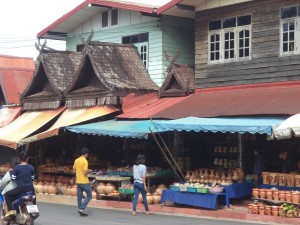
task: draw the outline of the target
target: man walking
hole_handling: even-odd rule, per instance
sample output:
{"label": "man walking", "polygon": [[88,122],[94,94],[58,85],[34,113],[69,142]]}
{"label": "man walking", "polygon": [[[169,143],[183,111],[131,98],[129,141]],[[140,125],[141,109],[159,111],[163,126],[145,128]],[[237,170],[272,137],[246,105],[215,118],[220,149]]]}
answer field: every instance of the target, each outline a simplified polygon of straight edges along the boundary
{"label": "man walking", "polygon": [[[89,169],[88,168],[88,163],[87,158],[89,154],[89,149],[87,148],[82,148],[81,151],[81,156],[74,161],[74,165],[73,168],[76,174],[77,195],[78,205],[78,213],[82,216],[88,216],[88,215],[85,211],[85,209],[92,198],[92,190],[90,185],[89,180],[87,175],[93,171]],[[83,196],[83,192],[86,192],[87,195],[83,202],[82,201]]]}

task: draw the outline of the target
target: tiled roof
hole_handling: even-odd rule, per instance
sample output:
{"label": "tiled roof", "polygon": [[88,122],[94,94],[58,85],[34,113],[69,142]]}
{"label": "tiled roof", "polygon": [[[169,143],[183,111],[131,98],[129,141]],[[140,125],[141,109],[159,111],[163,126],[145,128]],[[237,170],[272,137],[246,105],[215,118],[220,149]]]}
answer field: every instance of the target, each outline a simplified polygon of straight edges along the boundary
{"label": "tiled roof", "polygon": [[48,109],[53,109],[58,108],[60,104],[62,99],[63,93],[68,85],[72,82],[75,74],[78,69],[82,59],[82,54],[79,52],[53,51],[49,51],[43,50],[40,54],[37,60],[37,66],[35,71],[34,76],[30,83],[24,92],[21,96],[21,101],[23,104],[23,109],[29,110]]}
{"label": "tiled roof", "polygon": [[121,96],[124,96],[130,93],[143,93],[156,92],[159,88],[150,77],[140,57],[136,47],[129,45],[107,43],[95,42],[90,42],[87,46],[85,52],[85,57],[73,82],[67,89],[65,95],[67,100],[66,103],[68,107],[76,107],[111,104],[115,105],[121,102],[117,99]]}
{"label": "tiled roof", "polygon": [[195,77],[194,68],[191,66],[183,64],[172,64],[168,69],[168,74],[164,82],[160,88],[158,94],[159,92],[159,97],[170,97],[183,96],[188,95],[195,90]]}
{"label": "tiled roof", "polygon": [[20,104],[20,95],[24,90],[30,81],[33,75],[34,69],[34,63],[32,58],[17,57],[13,56],[0,55],[0,86],[2,90],[5,99],[4,100],[5,104]]}

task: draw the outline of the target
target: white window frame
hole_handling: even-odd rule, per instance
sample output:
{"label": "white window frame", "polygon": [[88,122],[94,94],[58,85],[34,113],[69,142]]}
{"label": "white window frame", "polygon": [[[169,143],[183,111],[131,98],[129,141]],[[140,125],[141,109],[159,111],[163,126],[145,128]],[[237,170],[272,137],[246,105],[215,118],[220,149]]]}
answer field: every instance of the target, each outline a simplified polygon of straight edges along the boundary
{"label": "white window frame", "polygon": [[[300,18],[298,17],[292,17],[294,18],[281,19],[280,26],[280,56],[288,56],[298,54],[300,54],[300,26],[299,28]],[[295,26],[294,35],[294,51],[283,52],[283,24],[287,23],[288,22],[294,22]]]}
{"label": "white window frame", "polygon": [[[117,9],[106,10],[101,12],[101,29],[107,29],[115,27],[119,27],[120,19],[120,10],[116,8]],[[118,20],[116,25],[112,25],[112,10],[117,10],[118,14]],[[102,23],[103,13],[104,13],[107,12],[108,14],[108,26],[106,27],[102,27]]]}
{"label": "white window frame", "polygon": [[[139,42],[141,43],[136,43],[134,44],[137,48],[142,60],[144,65],[147,70],[148,70],[149,63],[148,58],[149,60],[149,43],[147,42]],[[144,47],[146,47],[146,52],[142,52],[142,47],[146,46]],[[143,55],[145,57],[142,57],[142,53]]]}
{"label": "white window frame", "polygon": [[[225,63],[238,61],[251,60],[252,50],[252,26],[250,25],[246,25],[244,26],[240,26],[231,28],[227,28],[218,30],[209,31],[208,42],[209,43],[208,50],[208,62],[212,64],[215,63]],[[241,57],[239,57],[239,49],[240,51],[239,42],[239,32],[243,30],[249,30],[249,56]],[[233,31],[234,33],[234,58],[231,58],[225,59],[225,33],[228,31]],[[210,47],[211,43],[210,38],[211,40],[211,35],[215,35],[216,34],[220,34],[220,52],[219,50],[220,55],[219,60],[211,60],[211,49]]]}

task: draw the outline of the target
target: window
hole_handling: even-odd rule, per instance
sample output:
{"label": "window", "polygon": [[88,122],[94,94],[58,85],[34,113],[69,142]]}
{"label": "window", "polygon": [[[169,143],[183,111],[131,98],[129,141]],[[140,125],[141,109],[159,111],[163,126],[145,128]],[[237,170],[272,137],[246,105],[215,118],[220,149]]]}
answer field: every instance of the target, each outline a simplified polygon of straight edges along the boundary
{"label": "window", "polygon": [[102,28],[106,28],[114,26],[117,26],[119,24],[118,9],[114,9],[107,11],[103,11],[101,15],[102,15]]}
{"label": "window", "polygon": [[291,6],[293,7],[289,7],[283,8],[281,10],[281,28],[280,45],[281,43],[280,49],[281,55],[285,55],[300,54],[300,28],[299,24],[300,20],[300,6]]}
{"label": "window", "polygon": [[104,28],[108,27],[108,11],[104,11],[106,12],[102,12],[102,28]]}
{"label": "window", "polygon": [[134,44],[137,48],[143,62],[143,65],[144,63],[146,70],[148,67],[148,45],[149,33],[141,33],[143,34],[139,34],[127,36],[122,37],[122,43],[125,44]]}
{"label": "window", "polygon": [[118,9],[113,9],[111,12],[111,26],[114,26],[118,25]]}
{"label": "window", "polygon": [[209,62],[213,63],[218,62],[226,62],[242,60],[250,59],[251,55],[251,15],[237,17],[227,18],[221,20],[211,21],[209,23]]}

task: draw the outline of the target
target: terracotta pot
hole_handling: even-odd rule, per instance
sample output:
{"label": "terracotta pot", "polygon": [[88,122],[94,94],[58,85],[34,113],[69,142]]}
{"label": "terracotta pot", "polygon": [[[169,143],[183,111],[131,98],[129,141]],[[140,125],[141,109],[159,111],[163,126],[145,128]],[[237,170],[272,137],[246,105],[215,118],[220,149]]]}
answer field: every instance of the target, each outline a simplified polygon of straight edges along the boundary
{"label": "terracotta pot", "polygon": [[105,194],[105,184],[103,183],[99,183],[97,186],[97,190],[98,194]]}
{"label": "terracotta pot", "polygon": [[156,192],[154,192],[152,196],[153,196],[153,203],[155,204],[159,204],[161,200],[161,196]]}
{"label": "terracotta pot", "polygon": [[77,196],[77,185],[76,185],[72,186],[72,187],[70,191],[70,195],[75,196]]}
{"label": "terracotta pot", "polygon": [[292,203],[297,204],[299,203],[300,197],[300,192],[292,192]]}
{"label": "terracotta pot", "polygon": [[252,194],[254,198],[258,198],[259,196],[259,189],[255,188],[253,189],[252,190]]}
{"label": "terracotta pot", "polygon": [[285,194],[285,198],[287,202],[291,202],[292,201],[291,198],[291,192],[290,191],[286,191]]}
{"label": "terracotta pot", "polygon": [[272,209],[271,206],[266,205],[265,208],[265,215],[269,215],[270,217]]}
{"label": "terracotta pot", "polygon": [[50,185],[48,187],[48,193],[51,194],[57,194],[57,188],[55,183],[50,183]]}
{"label": "terracotta pot", "polygon": [[265,213],[265,206],[264,205],[260,205],[259,208],[259,213],[260,215],[264,215]]}
{"label": "terracotta pot", "polygon": [[42,182],[38,182],[35,188],[35,191],[38,193],[43,193],[43,183]]}
{"label": "terracotta pot", "polygon": [[278,185],[281,186],[286,186],[286,174],[282,173],[278,173]]}
{"label": "terracotta pot", "polygon": [[292,174],[287,174],[286,177],[286,185],[289,187],[294,187],[295,185],[295,177],[294,176],[296,175]]}
{"label": "terracotta pot", "polygon": [[60,188],[62,194],[66,195],[67,193],[66,194],[67,188],[68,186],[66,184],[62,184]]}
{"label": "terracotta pot", "polygon": [[300,175],[294,175],[294,184],[296,187],[300,187]]}
{"label": "terracotta pot", "polygon": [[44,194],[48,194],[48,188],[49,184],[48,183],[44,183],[43,188],[42,189]]}
{"label": "terracotta pot", "polygon": [[253,204],[248,204],[248,213],[252,214],[252,212]]}
{"label": "terracotta pot", "polygon": [[97,192],[96,191],[92,191],[92,199],[97,199]]}
{"label": "terracotta pot", "polygon": [[260,189],[259,193],[259,197],[263,199],[266,198],[266,190],[264,189]]}
{"label": "terracotta pot", "polygon": [[273,195],[273,191],[271,189],[267,189],[266,191],[266,195],[268,200],[272,200]]}
{"label": "terracotta pot", "polygon": [[277,190],[273,190],[273,199],[274,201],[278,201],[279,199],[279,191]]}
{"label": "terracotta pot", "polygon": [[274,216],[278,216],[279,212],[279,207],[277,206],[272,206],[272,215]]}
{"label": "terracotta pot", "polygon": [[263,184],[269,184],[269,182],[270,172],[262,172],[263,182]]}
{"label": "terracotta pot", "polygon": [[288,218],[293,218],[294,217],[294,213],[292,212],[288,212],[284,215]]}
{"label": "terracotta pot", "polygon": [[57,191],[57,193],[63,193],[61,188],[63,184],[61,182],[57,182],[59,183],[56,183]]}
{"label": "terracotta pot", "polygon": [[70,195],[69,196],[71,195],[71,191],[72,187],[71,185],[68,185],[66,189],[66,193],[65,191],[66,195]]}
{"label": "terracotta pot", "polygon": [[162,185],[159,185],[155,192],[156,192],[160,195],[161,195],[163,190],[167,189],[165,185],[164,184],[160,184]]}
{"label": "terracotta pot", "polygon": [[147,196],[147,203],[149,204],[153,204],[154,202],[153,196],[149,193],[148,192],[146,198]]}
{"label": "terracotta pot", "polygon": [[279,191],[279,200],[281,201],[285,201],[285,191]]}
{"label": "terracotta pot", "polygon": [[254,214],[258,214],[258,205],[254,204],[253,203],[252,210],[253,215]]}
{"label": "terracotta pot", "polygon": [[270,176],[269,181],[271,185],[278,185],[278,173],[270,173]]}
{"label": "terracotta pot", "polygon": [[112,183],[107,183],[105,186],[105,194],[109,195],[115,190],[116,190],[115,184],[114,186]]}

